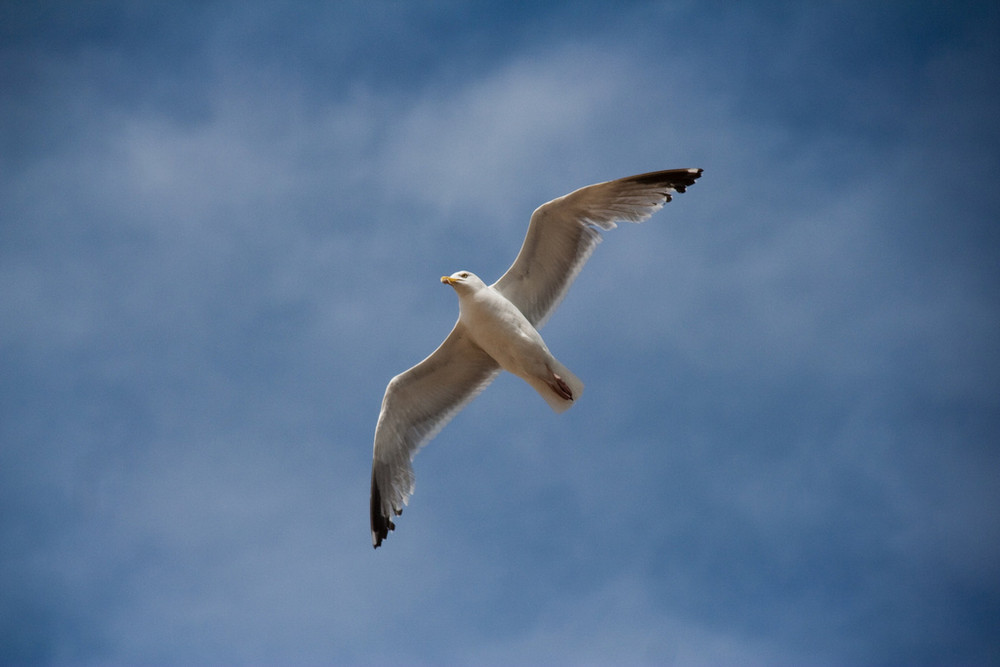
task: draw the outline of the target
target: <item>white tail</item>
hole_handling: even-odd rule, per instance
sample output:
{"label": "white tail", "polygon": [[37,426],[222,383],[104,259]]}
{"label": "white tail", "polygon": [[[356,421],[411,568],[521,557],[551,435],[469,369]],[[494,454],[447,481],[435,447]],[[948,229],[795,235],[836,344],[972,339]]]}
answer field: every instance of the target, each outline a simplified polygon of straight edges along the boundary
{"label": "white tail", "polygon": [[559,376],[568,387],[573,398],[567,399],[560,396],[549,381],[545,379],[532,377],[525,379],[546,401],[555,412],[562,413],[572,406],[582,395],[585,385],[567,368],[553,358],[551,365],[554,373]]}

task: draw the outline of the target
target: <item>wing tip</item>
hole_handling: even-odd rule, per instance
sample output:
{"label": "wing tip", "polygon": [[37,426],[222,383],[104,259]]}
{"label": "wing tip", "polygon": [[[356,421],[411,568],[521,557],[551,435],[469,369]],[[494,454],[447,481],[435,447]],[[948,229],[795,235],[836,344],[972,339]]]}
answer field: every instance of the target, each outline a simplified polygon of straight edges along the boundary
{"label": "wing tip", "polygon": [[671,200],[671,191],[679,193],[685,192],[687,187],[693,185],[697,179],[701,177],[704,169],[698,168],[683,168],[645,173],[623,179],[623,181],[655,186],[661,186],[665,188],[664,195],[667,202]]}
{"label": "wing tip", "polygon": [[697,179],[701,177],[704,169],[698,168],[688,168],[690,169],[681,170],[689,174],[688,178],[674,185],[674,190],[679,193],[685,192],[687,187],[694,184]]}
{"label": "wing tip", "polygon": [[381,492],[373,468],[372,477],[370,507],[371,529],[373,548],[377,549],[388,535],[389,531],[394,530],[395,526],[391,519],[383,511]]}

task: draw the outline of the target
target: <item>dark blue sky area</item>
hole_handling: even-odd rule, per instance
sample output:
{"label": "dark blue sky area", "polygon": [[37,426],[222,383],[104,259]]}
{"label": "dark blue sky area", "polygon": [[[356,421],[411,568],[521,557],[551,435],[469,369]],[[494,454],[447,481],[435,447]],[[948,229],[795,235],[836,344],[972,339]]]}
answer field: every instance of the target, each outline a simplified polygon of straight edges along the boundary
{"label": "dark blue sky area", "polygon": [[[1000,662],[1000,302],[1000,125],[1000,13],[992,3],[438,3],[107,3],[4,3],[0,13],[0,656],[13,664],[992,664]],[[588,387],[574,409],[556,416],[523,381],[503,375],[415,457],[416,492],[388,541],[372,552],[367,517],[372,435],[387,380],[430,353],[454,324],[458,303],[437,277],[465,268],[494,281],[515,257],[534,207],[584,185],[648,170],[704,167],[704,178],[645,223],[611,230],[543,332],[550,348]]]}

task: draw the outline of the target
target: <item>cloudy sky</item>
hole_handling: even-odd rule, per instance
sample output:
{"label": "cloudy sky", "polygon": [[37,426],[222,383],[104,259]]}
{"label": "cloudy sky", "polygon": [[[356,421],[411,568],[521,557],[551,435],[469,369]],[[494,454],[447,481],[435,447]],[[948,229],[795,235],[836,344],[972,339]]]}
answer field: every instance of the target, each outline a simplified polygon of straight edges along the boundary
{"label": "cloudy sky", "polygon": [[[0,7],[0,650],[6,663],[647,664],[912,664],[1000,662],[1000,12],[994,2],[776,3],[662,2],[417,3],[5,2]],[[556,416],[522,380],[502,376],[416,457],[417,492],[382,549],[370,548],[368,499],[372,434],[386,382],[430,352],[452,328],[458,303],[437,277],[465,268],[495,280],[515,256],[534,207],[580,186],[645,171],[702,166],[705,176],[647,223],[611,231],[544,331],[550,349],[588,385],[575,409]]]}

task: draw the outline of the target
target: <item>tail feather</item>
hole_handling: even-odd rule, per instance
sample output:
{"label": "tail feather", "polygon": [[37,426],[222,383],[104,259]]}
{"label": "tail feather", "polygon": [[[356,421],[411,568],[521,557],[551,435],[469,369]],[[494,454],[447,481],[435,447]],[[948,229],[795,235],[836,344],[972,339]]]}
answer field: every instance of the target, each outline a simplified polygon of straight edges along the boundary
{"label": "tail feather", "polygon": [[552,371],[560,377],[570,389],[573,399],[566,399],[560,396],[552,387],[547,378],[525,378],[528,382],[546,401],[555,412],[561,413],[569,409],[582,394],[584,389],[584,384],[567,368],[559,362],[553,359],[551,363]]}

